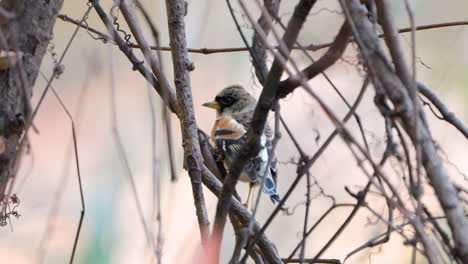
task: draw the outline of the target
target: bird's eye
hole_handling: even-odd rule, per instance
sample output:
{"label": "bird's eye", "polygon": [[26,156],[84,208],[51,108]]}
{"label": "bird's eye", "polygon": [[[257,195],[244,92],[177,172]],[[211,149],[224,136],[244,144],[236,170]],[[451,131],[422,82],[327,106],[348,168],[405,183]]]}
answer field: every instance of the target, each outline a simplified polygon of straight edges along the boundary
{"label": "bird's eye", "polygon": [[219,103],[223,106],[229,106],[233,104],[234,100],[232,97],[228,96],[224,96],[224,97],[219,98]]}

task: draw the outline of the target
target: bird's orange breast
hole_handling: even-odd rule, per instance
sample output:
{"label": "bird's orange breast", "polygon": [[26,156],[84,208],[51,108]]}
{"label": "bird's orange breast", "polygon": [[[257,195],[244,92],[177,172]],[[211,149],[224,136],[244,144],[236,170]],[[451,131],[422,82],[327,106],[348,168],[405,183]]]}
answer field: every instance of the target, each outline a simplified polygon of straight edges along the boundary
{"label": "bird's orange breast", "polygon": [[211,132],[211,137],[213,140],[220,139],[238,139],[242,137],[246,132],[246,131],[242,124],[238,123],[235,119],[229,116],[222,116],[216,120]]}

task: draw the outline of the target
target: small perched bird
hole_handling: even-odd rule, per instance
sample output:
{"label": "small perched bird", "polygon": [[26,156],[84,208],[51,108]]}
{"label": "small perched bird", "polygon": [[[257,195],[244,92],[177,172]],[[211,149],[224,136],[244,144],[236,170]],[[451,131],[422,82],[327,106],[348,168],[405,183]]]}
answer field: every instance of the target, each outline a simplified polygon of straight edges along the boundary
{"label": "small perched bird", "polygon": [[[215,123],[212,129],[211,136],[211,140],[215,149],[227,170],[229,169],[237,153],[245,142],[250,123],[257,103],[256,99],[251,95],[242,87],[237,85],[233,85],[225,88],[217,94],[214,101],[202,104],[204,106],[215,109],[217,114]],[[240,176],[240,181],[249,182],[249,191],[245,206],[248,207],[252,189],[256,185],[262,182],[264,176],[263,192],[271,197],[273,202],[279,202],[280,198],[277,191],[277,162],[275,154],[272,150],[272,134],[271,129],[266,123],[263,135],[260,139],[261,148],[257,156],[248,162]]]}

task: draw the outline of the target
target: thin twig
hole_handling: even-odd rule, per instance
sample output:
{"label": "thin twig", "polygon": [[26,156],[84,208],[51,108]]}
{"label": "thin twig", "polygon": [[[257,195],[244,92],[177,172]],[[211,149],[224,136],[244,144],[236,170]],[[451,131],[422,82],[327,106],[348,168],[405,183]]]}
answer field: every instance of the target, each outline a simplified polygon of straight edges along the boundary
{"label": "thin twig", "polygon": [[81,204],[81,208],[80,217],[75,236],[74,241],[73,247],[69,263],[71,264],[73,263],[79,239],[80,233],[86,210],[85,209],[85,204],[83,190],[81,175],[80,165],[79,161],[78,148],[77,137],[75,127],[75,123],[72,116],[58,94],[52,86],[51,88],[53,93],[59,102],[62,108],[70,120],[72,133],[75,163],[77,175],[79,190]]}
{"label": "thin twig", "polygon": [[325,54],[319,59],[306,68],[301,72],[285,80],[281,81],[279,85],[277,97],[278,99],[286,97],[289,94],[300,85],[300,75],[305,76],[309,79],[311,79],[321,73],[326,69],[335,63],[341,57],[345,50],[347,46],[350,35],[350,31],[347,24],[344,23],[332,44]]}
{"label": "thin twig", "polygon": [[[268,239],[264,234],[261,234],[258,239],[257,245],[261,251],[266,263],[278,264],[282,263],[275,246]],[[221,194],[223,186],[221,182],[214,176],[208,168],[204,167],[202,173],[202,179],[204,184],[219,198]],[[236,215],[241,222],[242,226],[247,226],[251,220],[251,216],[247,209],[243,205],[237,198],[231,197],[231,204],[230,211]],[[254,221],[253,229],[256,234],[260,228],[258,223]]]}
{"label": "thin twig", "polygon": [[287,259],[292,259],[296,252],[300,249],[302,245],[308,237],[322,222],[331,212],[338,208],[345,207],[355,207],[356,205],[357,204],[345,203],[341,203],[337,204],[333,204],[327,209],[307,232],[306,232],[305,236],[301,237],[301,239],[299,242],[290,254]]}
{"label": "thin twig", "polygon": [[[332,46],[327,51],[320,59],[316,61],[312,57],[297,40],[295,44],[301,49],[302,53],[313,63],[299,73],[280,82],[277,98],[283,98],[296,89],[300,84],[299,78],[305,77],[311,79],[315,77],[319,74],[321,74],[331,86],[348,108],[352,108],[349,103],[331,79],[325,72],[325,70],[334,64],[337,60],[341,58],[347,46],[350,35],[350,31],[346,22],[344,22],[334,41]],[[366,148],[369,152],[369,148],[364,129],[362,125],[361,120],[358,114],[354,113],[353,115],[358,126]],[[286,28],[280,20],[276,16],[275,18],[277,23],[279,23],[284,30],[286,30]],[[271,21],[269,21],[271,27],[273,27]],[[275,33],[274,29],[272,33]]]}
{"label": "thin twig", "polygon": [[[156,142],[158,138],[159,127],[157,123],[158,112],[158,107],[152,97],[152,89],[149,83],[147,83],[148,88],[147,90],[148,94],[147,94],[151,117],[151,141],[152,143],[151,160],[153,187],[153,206],[152,219],[155,219],[157,224],[156,245],[156,260],[158,264],[162,264],[163,241],[164,241],[163,235],[162,206],[161,201],[162,197],[161,190],[161,178],[158,172],[160,169],[160,162]],[[146,22],[150,27],[157,47],[159,47],[159,34],[157,29],[145,8],[141,4],[138,0],[136,2],[139,9],[143,14]],[[168,108],[165,104],[160,103],[160,107],[162,110],[162,114],[164,118],[164,122],[168,123],[169,117]],[[164,72],[161,53],[158,49],[157,53],[159,65],[159,68]],[[175,165],[172,156],[169,156],[171,167],[171,175],[175,169],[172,169]],[[172,141],[169,137],[168,142],[169,146]],[[169,147],[169,153],[171,153],[171,147]]]}
{"label": "thin twig", "polygon": [[[219,53],[244,52],[250,50],[246,47],[234,47],[230,48],[189,48],[186,50],[190,53],[204,54],[207,55]],[[112,40],[112,38],[96,29],[78,21],[72,18],[65,14],[61,14],[57,17],[63,21],[78,25],[95,34],[99,36],[103,40],[107,42]],[[457,26],[463,26],[468,25],[468,21],[454,21],[452,22],[438,23],[419,26],[415,27],[417,31]],[[303,47],[309,51],[317,51],[326,48],[328,48],[333,45],[333,41],[332,42],[314,45],[313,44]],[[167,46],[151,46],[151,50],[171,51],[171,48]],[[397,31],[400,33],[406,33],[411,32],[411,28],[402,28]],[[137,44],[133,44],[129,47],[138,49],[141,47]],[[291,49],[302,49],[299,47],[294,47]],[[383,38],[383,33],[378,37]],[[275,47],[273,48],[277,49],[280,47]]]}
{"label": "thin twig", "polygon": [[[253,224],[259,205],[261,196],[263,192],[262,190],[266,179],[266,174],[269,173],[267,170],[270,170],[270,165],[275,157],[275,153],[278,142],[281,137],[281,133],[279,129],[280,125],[280,107],[279,103],[276,103],[275,110],[274,137],[272,141],[271,152],[269,153],[271,153],[268,157],[268,159],[266,169],[263,173],[262,179],[260,183],[260,187],[257,193],[255,204],[252,213],[252,217],[250,223],[249,221],[248,229],[248,233],[246,234],[251,234],[253,231]],[[237,259],[235,261],[237,264]],[[247,236],[244,238],[247,239]]]}
{"label": "thin twig", "polygon": [[[370,179],[368,183],[364,189],[353,195],[356,199],[357,200],[355,205],[353,209],[345,220],[342,224],[328,241],[314,257],[313,259],[319,259],[319,258],[332,244],[336,239],[345,229],[361,207],[365,204],[365,199],[370,187],[372,183],[372,179]],[[346,190],[349,192],[347,189]]]}
{"label": "thin twig", "polygon": [[[111,103],[111,111],[112,130],[113,140],[117,149],[118,155],[123,166],[124,171],[127,179],[128,179],[131,190],[132,196],[134,200],[139,218],[145,235],[147,245],[150,247],[152,253],[156,256],[156,249],[154,244],[152,232],[145,220],[144,217],[143,207],[142,207],[134,179],[123,143],[118,129],[118,125],[116,103],[116,95],[115,76],[113,62],[111,61],[110,66],[111,74],[110,78],[111,86],[111,97],[110,95]],[[110,56],[111,60],[113,59],[112,52],[109,48]]]}
{"label": "thin twig", "polygon": [[109,18],[109,17],[100,4],[98,0],[91,0],[92,5],[96,11],[109,32],[120,49],[132,64],[134,70],[138,70],[143,77],[153,86],[158,93],[163,98],[165,103],[173,113],[178,114],[177,109],[177,102],[174,90],[167,81],[166,86],[160,84],[159,80],[157,80],[154,76],[134,54],[132,49],[128,46],[125,40],[120,36]]}
{"label": "thin twig", "polygon": [[305,255],[307,241],[306,236],[308,228],[308,221],[311,202],[311,196],[310,198],[311,192],[311,176],[310,171],[307,171],[306,176],[306,196],[305,209],[303,225],[302,238],[302,242],[301,249],[299,257],[301,261],[301,264],[304,259]]}
{"label": "thin twig", "polygon": [[[151,166],[152,170],[153,190],[153,206],[152,219],[155,219],[157,224],[156,245],[156,255],[157,263],[160,264],[162,263],[163,237],[163,226],[162,217],[161,194],[161,178],[158,172],[160,170],[157,146],[156,142],[158,137],[159,127],[156,122],[157,122],[157,115],[158,117],[157,107],[152,97],[152,89],[148,83],[147,95],[150,113],[151,121]],[[160,104],[161,108],[167,106]]]}
{"label": "thin twig", "polygon": [[[142,30],[136,17],[134,10],[128,6],[124,0],[119,0],[122,13],[131,31],[134,35],[144,55],[146,61],[150,66],[152,70],[162,87],[163,97],[166,102],[170,99],[167,91],[173,90],[169,81],[163,71],[162,66],[162,62],[157,60],[154,54],[150,49]],[[172,126],[169,113],[165,107],[163,110],[166,132],[166,136],[168,137],[168,146],[171,176],[171,181],[174,182],[177,180],[177,173],[175,167],[173,140]],[[148,16],[144,16],[152,31],[153,35],[157,40],[158,33],[156,28]],[[144,10],[140,4],[140,10]]]}
{"label": "thin twig", "polygon": [[301,258],[297,259],[282,259],[284,263],[310,263],[308,264],[316,263],[320,263],[327,264],[325,263],[337,264],[341,264],[341,261],[337,259],[306,259]]}
{"label": "thin twig", "polygon": [[[76,141],[76,132],[72,135],[73,145],[68,145],[65,153],[63,165],[61,169],[61,178],[57,186],[53,201],[48,216],[47,225],[38,247],[37,260],[38,263],[43,263],[45,258],[46,251],[45,253],[46,244],[55,231],[55,223],[57,215],[63,196],[64,190],[63,186],[67,184],[69,178],[67,177],[71,160],[72,151],[77,151],[74,149]],[[80,113],[82,112],[83,102],[89,87],[88,82],[86,82],[83,86],[78,97],[78,106],[76,112],[76,118],[73,117],[61,100],[53,86],[50,86],[50,88],[59,102],[62,106],[67,117],[71,118],[72,131],[79,127],[80,121]],[[77,230],[74,240],[74,247],[76,246],[81,229],[82,221],[84,218],[85,209],[84,204],[84,198],[82,201],[82,210],[80,213],[80,218]],[[41,72],[38,72],[45,81],[49,79]],[[82,198],[82,188],[80,185],[80,198]],[[75,165],[79,166],[78,162],[75,155]],[[79,184],[81,181],[81,175],[79,179]],[[78,166],[77,171],[78,173]]]}
{"label": "thin twig", "polygon": [[429,210],[426,206],[422,206],[422,209],[424,213],[427,217],[428,221],[433,225],[435,229],[442,239],[442,243],[450,250],[450,254],[453,256],[457,256],[456,251],[453,247],[450,240],[449,236],[447,234],[437,222],[433,217]]}
{"label": "thin twig", "polygon": [[[366,248],[370,248],[380,244],[380,243],[377,242],[379,241],[386,236],[387,236],[387,231],[375,236],[363,244],[346,255],[345,260],[346,260],[351,256],[360,251]],[[410,220],[396,226],[390,226],[390,230],[391,232],[402,229],[402,228],[411,224]],[[444,220],[448,218],[445,216],[437,216],[435,217],[430,217],[432,218],[427,217],[422,219],[424,222],[429,221]]]}
{"label": "thin twig", "polygon": [[[175,161],[174,156],[175,154],[173,142],[173,133],[172,124],[168,108],[165,104],[163,108],[164,126],[166,131],[168,151],[168,156],[170,164],[171,180],[173,182],[177,181],[177,175]],[[159,31],[146,10],[140,2],[141,1],[136,0],[137,7],[141,12],[146,22],[150,28],[154,39],[155,39],[156,47],[160,47],[159,36]],[[143,38],[141,30],[137,28],[134,28],[134,23],[130,23],[132,28],[138,31],[138,37],[140,40],[137,40],[138,44],[142,47],[148,52],[150,51],[149,46]],[[160,49],[157,49],[157,57],[156,61],[158,70],[164,76],[164,71],[162,58]],[[162,94],[167,102],[167,93]],[[151,60],[155,60],[150,54],[150,64]],[[161,91],[166,91],[166,88]],[[140,44],[141,41],[143,42]]]}
{"label": "thin twig", "polygon": [[453,112],[451,112],[438,96],[426,85],[418,81],[418,89],[421,94],[425,97],[435,106],[442,116],[444,120],[452,125],[464,135],[467,140],[468,138],[468,129],[463,122],[459,119],[457,117]]}
{"label": "thin twig", "polygon": [[[229,12],[239,34],[245,46],[242,51],[248,51],[252,59],[252,63],[255,69],[257,76],[258,80],[263,84],[265,81],[267,77],[262,60],[264,59],[261,54],[255,54],[255,53],[250,46],[245,35],[237,18],[235,14],[230,0],[226,0],[226,2]],[[257,39],[255,34],[254,36],[255,40],[259,40]]]}

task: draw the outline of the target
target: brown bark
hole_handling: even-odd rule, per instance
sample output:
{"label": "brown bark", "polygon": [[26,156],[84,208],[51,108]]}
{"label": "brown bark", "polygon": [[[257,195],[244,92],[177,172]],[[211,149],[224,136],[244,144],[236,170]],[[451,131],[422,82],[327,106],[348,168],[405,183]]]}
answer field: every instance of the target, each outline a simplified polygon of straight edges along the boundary
{"label": "brown bark", "polygon": [[173,62],[174,80],[177,93],[177,101],[180,109],[180,124],[182,133],[184,153],[184,168],[188,171],[191,181],[195,207],[200,230],[202,243],[206,245],[210,236],[209,231],[209,223],[202,186],[201,173],[204,162],[199,143],[198,130],[194,109],[189,71],[193,70],[193,65],[189,60],[187,50],[184,15],[186,7],[183,1],[179,0],[166,0],[166,6],[168,21],[168,25],[172,58]]}
{"label": "brown bark", "polygon": [[13,177],[15,163],[18,155],[19,142],[24,131],[25,124],[24,119],[27,123],[31,113],[29,105],[29,101],[33,93],[33,87],[44,55],[52,35],[52,31],[57,15],[63,4],[63,0],[5,0],[1,2],[0,6],[13,14],[16,17],[1,25],[1,35],[6,38],[6,48],[4,43],[0,43],[1,49],[5,49],[19,51],[23,54],[22,58],[16,65],[4,70],[0,70],[0,135],[5,142],[5,150],[0,153],[0,198],[3,198],[5,190],[9,180]]}

